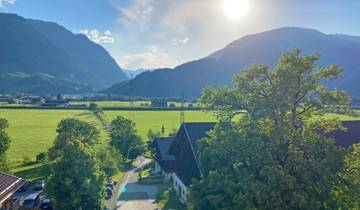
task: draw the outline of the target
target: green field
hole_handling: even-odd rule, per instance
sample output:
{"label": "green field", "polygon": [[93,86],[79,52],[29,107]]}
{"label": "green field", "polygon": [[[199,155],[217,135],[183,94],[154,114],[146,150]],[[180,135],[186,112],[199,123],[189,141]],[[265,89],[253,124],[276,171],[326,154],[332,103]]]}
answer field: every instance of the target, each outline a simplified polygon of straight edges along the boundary
{"label": "green field", "polygon": [[[48,172],[48,166],[43,164],[23,165],[24,160],[27,156],[33,162],[37,154],[47,151],[52,145],[56,136],[56,128],[58,123],[64,118],[73,117],[91,123],[101,130],[102,143],[106,143],[108,139],[108,135],[104,128],[98,119],[94,116],[92,112],[84,110],[36,110],[14,109],[0,109],[0,117],[8,120],[10,125],[7,131],[12,141],[10,148],[7,153],[8,158],[12,172],[21,177],[31,180],[42,178]],[[163,124],[167,133],[174,128],[178,128],[180,123],[180,111],[107,111],[103,113],[109,121],[120,115],[135,121],[139,134],[146,140],[146,135],[149,129],[160,131]],[[210,113],[206,113],[199,111],[185,111],[185,121],[189,122],[208,121],[215,121],[215,117]]]}
{"label": "green field", "polygon": [[[48,150],[52,145],[56,135],[56,126],[64,118],[72,117],[92,123],[100,129],[103,130],[100,123],[91,112],[87,111],[61,110],[0,110],[0,117],[8,120],[10,125],[8,132],[12,140],[10,148],[7,155],[11,164],[17,164],[22,162],[24,156],[29,156],[31,160],[35,160],[35,156],[40,153]],[[105,136],[104,131],[101,136]]]}
{"label": "green field", "polygon": [[[109,121],[120,115],[132,120],[136,123],[136,127],[140,135],[146,140],[146,135],[149,129],[156,131],[161,131],[161,127],[164,126],[165,130],[165,135],[167,135],[174,127],[175,129],[179,128],[180,122],[180,111],[105,111],[104,113],[106,117]],[[217,120],[211,113],[199,111],[185,111],[185,122],[212,122]]]}

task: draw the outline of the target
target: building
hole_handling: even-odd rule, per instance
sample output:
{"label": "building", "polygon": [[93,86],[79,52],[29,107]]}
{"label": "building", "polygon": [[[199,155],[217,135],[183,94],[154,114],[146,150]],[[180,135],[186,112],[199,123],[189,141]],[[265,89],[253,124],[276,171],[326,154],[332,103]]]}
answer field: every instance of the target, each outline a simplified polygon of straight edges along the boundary
{"label": "building", "polygon": [[164,108],[168,107],[168,102],[167,100],[155,99],[151,101],[151,107],[156,108]]}
{"label": "building", "polygon": [[[192,182],[192,179],[200,179],[201,175],[198,159],[198,152],[197,141],[206,137],[208,132],[213,129],[216,123],[210,122],[200,122],[198,123],[183,123],[175,137],[159,138],[155,139],[150,145],[154,150],[155,155],[154,156],[156,170],[168,180],[172,182],[173,189],[175,190],[181,202],[186,203],[187,201],[187,197],[188,189]],[[360,142],[360,121],[345,121],[341,124],[347,129],[343,130],[337,130],[331,133],[327,134],[327,137],[334,139],[337,146],[343,147],[347,147]]]}
{"label": "building", "polygon": [[174,161],[175,157],[172,155],[167,154],[167,150],[168,151],[170,146],[173,142],[174,138],[172,137],[161,137],[154,139],[152,142],[151,148],[155,149],[154,150],[154,154],[153,158],[155,161],[155,172],[160,175],[164,177],[165,180],[170,181],[172,178],[172,174],[173,170],[172,166],[174,165]]}
{"label": "building", "polygon": [[15,210],[19,209],[20,205],[20,201],[19,200],[14,198],[13,196],[16,191],[26,183],[26,181],[25,180],[8,174],[1,172],[0,173],[0,210]]}

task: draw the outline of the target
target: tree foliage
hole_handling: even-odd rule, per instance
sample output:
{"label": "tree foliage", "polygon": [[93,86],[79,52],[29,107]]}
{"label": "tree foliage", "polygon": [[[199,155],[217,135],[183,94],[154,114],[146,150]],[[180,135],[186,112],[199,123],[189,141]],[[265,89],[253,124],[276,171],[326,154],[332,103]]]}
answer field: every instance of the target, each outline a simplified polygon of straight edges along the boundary
{"label": "tree foliage", "polygon": [[137,133],[134,122],[121,116],[117,116],[111,123],[111,127],[110,132],[111,140],[110,144],[119,150],[121,155],[123,159],[127,159],[134,160],[137,156],[141,155],[145,151],[145,147],[144,143],[141,138]]}
{"label": "tree foliage", "polygon": [[96,128],[96,127],[86,122],[81,121],[77,119],[72,118],[68,118],[63,120],[58,124],[57,131],[58,134],[55,140],[54,146],[48,150],[48,156],[50,160],[54,160],[54,159],[62,156],[63,149],[67,144],[72,143],[71,141],[75,140],[79,141],[84,144],[89,146],[93,146],[99,142],[99,138],[100,132]]}
{"label": "tree foliage", "polygon": [[[333,140],[326,138],[325,133],[341,128],[339,123],[335,121],[329,121],[313,116],[322,116],[330,106],[341,106],[346,110],[349,103],[348,97],[343,91],[326,89],[323,81],[340,78],[342,70],[334,65],[321,69],[318,64],[319,54],[301,57],[301,51],[296,49],[283,55],[272,71],[265,65],[255,65],[244,70],[233,79],[233,87],[229,88],[224,87],[217,89],[207,88],[200,100],[209,107],[217,109],[219,118],[224,122],[233,121],[234,123],[221,123],[211,132],[210,136],[199,143],[199,159],[202,175],[202,179],[193,182],[190,191],[190,209],[205,209],[210,210],[229,209],[346,209],[343,203],[338,200],[339,188],[348,184],[341,174],[346,164],[344,160],[347,151],[335,146]],[[240,109],[246,113],[239,121],[234,117],[242,113]],[[350,196],[354,192],[350,190],[343,195]]]}
{"label": "tree foliage", "polygon": [[101,170],[99,161],[93,148],[99,137],[99,131],[94,127],[87,123],[70,118],[60,122],[57,129],[58,135],[53,146],[48,153],[52,155],[54,161],[52,167],[50,175],[47,181],[46,191],[54,205],[56,209],[62,210],[73,209],[84,209],[95,210],[104,208],[105,186],[105,175]]}
{"label": "tree foliage", "polygon": [[7,120],[5,119],[0,118],[0,170],[4,170],[3,171],[7,170],[6,152],[10,146],[11,140],[6,131],[9,125]]}
{"label": "tree foliage", "polygon": [[94,151],[79,141],[80,140],[73,139],[70,144],[67,144],[63,149],[63,156],[54,163],[51,174],[47,181],[46,187],[46,191],[50,198],[55,208],[60,210],[77,209],[82,210],[80,209],[96,210],[104,208],[105,188],[105,174],[100,170],[99,163],[96,159]]}

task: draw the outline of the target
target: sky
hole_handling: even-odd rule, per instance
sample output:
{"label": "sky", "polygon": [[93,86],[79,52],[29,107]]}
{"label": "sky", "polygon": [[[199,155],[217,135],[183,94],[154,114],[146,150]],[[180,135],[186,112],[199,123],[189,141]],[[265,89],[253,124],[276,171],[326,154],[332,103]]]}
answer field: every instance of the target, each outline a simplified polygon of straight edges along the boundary
{"label": "sky", "polygon": [[[23,17],[55,22],[66,27],[74,33],[82,33],[86,35],[93,41],[105,47],[122,68],[133,70],[139,69],[172,68],[185,62],[202,58],[224,47],[231,42],[245,35],[256,33],[287,26],[293,26],[311,28],[330,34],[336,33],[360,36],[360,0],[0,0],[0,12],[15,13]],[[243,14],[239,17],[234,18],[224,7],[225,1],[231,1],[230,8]],[[248,1],[247,10],[243,12],[244,4],[236,4],[236,1]]]}

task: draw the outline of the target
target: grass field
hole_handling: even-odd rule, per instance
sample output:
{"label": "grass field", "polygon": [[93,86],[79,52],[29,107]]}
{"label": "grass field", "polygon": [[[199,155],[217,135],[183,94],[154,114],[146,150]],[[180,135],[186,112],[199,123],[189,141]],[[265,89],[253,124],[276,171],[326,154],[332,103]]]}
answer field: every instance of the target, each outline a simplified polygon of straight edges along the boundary
{"label": "grass field", "polygon": [[[8,158],[12,172],[21,177],[33,180],[45,177],[48,171],[48,166],[44,164],[23,165],[24,159],[29,158],[33,162],[37,154],[47,151],[52,145],[56,136],[56,128],[58,123],[64,118],[73,117],[91,123],[101,130],[101,134],[102,142],[106,142],[108,135],[100,122],[90,111],[78,110],[4,110],[0,109],[0,117],[8,120],[10,125],[7,131],[12,141],[10,148],[7,153]],[[145,139],[149,129],[160,131],[163,124],[167,133],[173,128],[178,128],[180,121],[180,111],[106,111],[105,116],[110,121],[119,115],[126,117],[135,121],[137,125],[138,133]],[[185,121],[215,121],[215,117],[210,114],[199,111],[185,111]]]}
{"label": "grass field", "polygon": [[7,119],[10,125],[8,132],[12,141],[10,148],[7,154],[11,164],[16,164],[22,161],[24,156],[28,156],[31,160],[35,160],[35,156],[40,153],[48,150],[52,145],[56,135],[56,128],[58,123],[65,118],[72,117],[89,122],[101,129],[102,128],[100,123],[91,112],[87,111],[61,110],[0,110],[0,117]]}
{"label": "grass field", "polygon": [[[161,127],[164,126],[165,130],[165,135],[167,135],[174,127],[175,129],[179,128],[180,122],[180,111],[105,111],[104,113],[106,118],[110,121],[114,119],[115,117],[120,115],[132,120],[136,123],[136,127],[140,135],[146,140],[146,135],[149,129],[156,131],[161,131]],[[185,111],[185,122],[211,122],[216,121],[216,118],[210,113],[199,111]]]}

